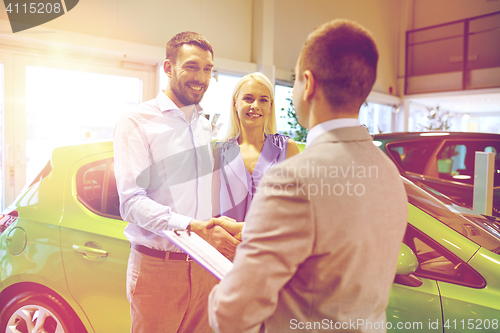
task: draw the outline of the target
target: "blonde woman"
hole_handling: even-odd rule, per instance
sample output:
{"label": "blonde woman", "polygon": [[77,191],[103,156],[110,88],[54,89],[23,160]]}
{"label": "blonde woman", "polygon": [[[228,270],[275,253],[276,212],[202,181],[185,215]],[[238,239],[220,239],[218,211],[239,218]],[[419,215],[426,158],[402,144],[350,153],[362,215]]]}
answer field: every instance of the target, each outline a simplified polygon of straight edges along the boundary
{"label": "blonde woman", "polygon": [[228,131],[225,137],[217,143],[214,154],[216,161],[216,170],[214,178],[214,215],[221,215],[230,217],[240,222],[244,220],[257,186],[264,174],[271,166],[299,153],[299,149],[296,143],[287,136],[276,133],[276,125],[273,87],[267,76],[257,72],[245,76],[236,84],[233,95],[232,109]]}

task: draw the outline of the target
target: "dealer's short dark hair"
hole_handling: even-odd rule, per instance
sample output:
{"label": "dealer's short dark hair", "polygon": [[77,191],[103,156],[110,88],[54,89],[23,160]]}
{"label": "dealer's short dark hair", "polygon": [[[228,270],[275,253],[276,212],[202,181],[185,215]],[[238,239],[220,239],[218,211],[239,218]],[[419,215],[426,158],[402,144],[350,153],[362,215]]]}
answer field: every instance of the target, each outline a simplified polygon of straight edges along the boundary
{"label": "dealer's short dark hair", "polygon": [[340,19],[328,22],[316,28],[307,38],[302,48],[299,63],[299,73],[309,69],[313,74],[329,103],[335,107],[356,103],[360,104],[365,101],[375,82],[378,58],[378,51],[374,40],[370,32],[355,22]]}
{"label": "dealer's short dark hair", "polygon": [[169,40],[166,46],[166,59],[168,59],[175,63],[177,59],[178,51],[180,47],[185,44],[195,45],[199,47],[205,51],[209,51],[212,55],[213,60],[213,50],[211,45],[207,39],[202,35],[198,33],[189,31],[185,31],[177,34]]}

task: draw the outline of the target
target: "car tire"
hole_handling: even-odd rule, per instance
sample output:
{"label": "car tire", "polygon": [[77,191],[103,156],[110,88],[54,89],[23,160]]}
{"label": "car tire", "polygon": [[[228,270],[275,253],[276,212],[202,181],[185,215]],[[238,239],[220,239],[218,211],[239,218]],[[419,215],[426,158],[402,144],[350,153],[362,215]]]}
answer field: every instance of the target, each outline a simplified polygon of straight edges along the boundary
{"label": "car tire", "polygon": [[1,309],[0,318],[0,333],[11,332],[30,333],[43,331],[49,333],[65,333],[82,332],[81,326],[77,325],[72,310],[68,310],[60,300],[53,296],[44,292],[26,291],[17,295],[7,302],[7,304]]}

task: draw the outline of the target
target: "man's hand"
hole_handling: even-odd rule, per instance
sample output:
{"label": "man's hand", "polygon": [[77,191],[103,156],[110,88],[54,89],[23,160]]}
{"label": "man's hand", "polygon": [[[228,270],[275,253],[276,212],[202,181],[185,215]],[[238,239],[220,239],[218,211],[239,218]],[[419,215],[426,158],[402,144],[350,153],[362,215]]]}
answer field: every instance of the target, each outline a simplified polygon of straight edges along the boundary
{"label": "man's hand", "polygon": [[203,238],[213,246],[224,255],[227,257],[234,256],[236,250],[236,246],[241,242],[236,239],[227,231],[223,229],[220,225],[223,221],[230,222],[235,220],[225,217],[227,218],[213,218],[207,221],[193,220],[190,222],[191,230]]}
{"label": "man's hand", "polygon": [[241,241],[241,235],[242,229],[245,223],[243,222],[236,222],[236,220],[223,216],[219,217],[221,218],[215,219],[211,219],[214,220],[215,225],[221,226],[223,228],[228,232],[235,238]]}

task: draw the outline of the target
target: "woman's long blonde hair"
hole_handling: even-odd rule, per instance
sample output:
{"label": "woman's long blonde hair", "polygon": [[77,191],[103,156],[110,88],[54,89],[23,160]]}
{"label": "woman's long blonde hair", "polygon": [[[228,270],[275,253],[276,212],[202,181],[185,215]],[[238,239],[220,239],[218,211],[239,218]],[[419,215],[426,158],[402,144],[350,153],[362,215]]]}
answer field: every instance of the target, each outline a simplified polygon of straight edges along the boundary
{"label": "woman's long blonde hair", "polygon": [[264,74],[257,72],[248,74],[239,80],[234,88],[232,104],[230,116],[230,120],[227,133],[220,141],[227,141],[230,139],[239,137],[241,131],[239,119],[237,115],[236,102],[242,85],[248,81],[253,80],[267,87],[270,93],[270,98],[272,103],[271,106],[270,114],[268,115],[264,124],[264,134],[268,135],[270,134],[274,134],[277,132],[277,128],[275,116],[274,89],[270,81]]}

